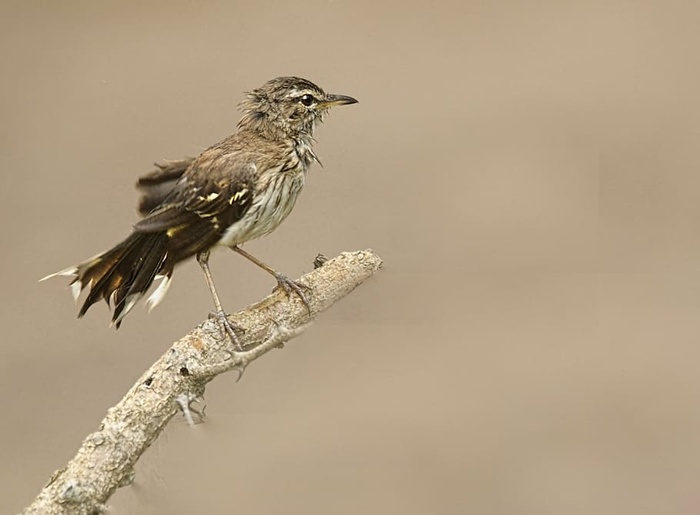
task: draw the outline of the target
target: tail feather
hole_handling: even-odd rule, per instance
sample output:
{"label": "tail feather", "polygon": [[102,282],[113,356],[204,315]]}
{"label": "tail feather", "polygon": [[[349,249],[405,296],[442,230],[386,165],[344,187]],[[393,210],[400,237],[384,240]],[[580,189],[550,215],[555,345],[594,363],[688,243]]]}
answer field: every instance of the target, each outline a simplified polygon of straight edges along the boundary
{"label": "tail feather", "polygon": [[131,237],[112,249],[77,266],[77,274],[70,286],[77,289],[79,284],[79,293],[85,288],[89,288],[88,294],[79,312],[78,317],[82,317],[90,307],[102,298],[109,305],[111,295],[123,284],[124,276],[115,273],[119,264],[124,257],[131,243]]}
{"label": "tail feather", "polygon": [[116,268],[126,280],[112,293],[114,305],[113,321],[118,327],[123,318],[146,292],[153,282],[157,274],[161,271],[168,255],[166,245],[168,238],[165,233],[157,233],[153,235],[137,233],[144,243],[130,250],[120,262],[124,266]]}
{"label": "tail feather", "polygon": [[164,233],[142,233],[134,232],[126,239],[112,249],[105,252],[74,267],[66,269],[43,279],[59,275],[73,277],[70,287],[76,300],[82,290],[88,288],[88,293],[77,316],[82,317],[92,305],[102,299],[113,308],[112,323],[118,327],[124,317],[147,291],[157,277],[163,279],[157,290],[158,296],[148,304],[151,308],[163,298],[175,265],[168,258],[168,236]]}

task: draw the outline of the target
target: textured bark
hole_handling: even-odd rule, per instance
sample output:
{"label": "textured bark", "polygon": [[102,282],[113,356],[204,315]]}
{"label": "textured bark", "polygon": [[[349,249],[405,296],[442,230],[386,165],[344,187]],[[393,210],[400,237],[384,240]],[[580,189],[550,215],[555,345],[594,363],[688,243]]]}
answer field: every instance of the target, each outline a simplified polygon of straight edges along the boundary
{"label": "textured bark", "polygon": [[370,250],[342,254],[300,278],[300,282],[309,286],[307,296],[310,306],[310,313],[296,295],[289,299],[284,292],[278,291],[230,317],[231,321],[246,331],[238,337],[244,351],[233,351],[229,342],[221,338],[218,323],[214,320],[207,320],[176,342],[142,376],[117,405],[109,409],[98,430],[87,436],[74,458],[64,467],[56,471],[32,504],[23,513],[34,514],[89,514],[102,512],[107,501],[117,488],[130,484],[134,477],[134,467],[139,458],[158,436],[171,418],[180,411],[192,423],[200,418],[198,412],[191,408],[191,404],[202,397],[206,384],[218,374],[232,370],[242,371],[250,362],[301,333],[311,320],[376,272],[382,264],[381,259]]}

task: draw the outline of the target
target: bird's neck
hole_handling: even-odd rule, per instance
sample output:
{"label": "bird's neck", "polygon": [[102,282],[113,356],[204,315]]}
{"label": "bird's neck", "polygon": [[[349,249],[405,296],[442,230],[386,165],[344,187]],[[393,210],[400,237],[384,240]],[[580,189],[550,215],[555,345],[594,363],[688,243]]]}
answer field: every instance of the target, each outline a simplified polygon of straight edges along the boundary
{"label": "bird's neck", "polygon": [[252,110],[244,113],[238,124],[238,129],[257,133],[267,138],[275,140],[280,140],[289,139],[297,141],[304,141],[310,144],[313,139],[314,124],[313,121],[301,127],[291,124],[287,120],[275,119],[270,119],[270,114],[259,111]]}
{"label": "bird's neck", "polygon": [[282,142],[287,141],[290,147],[297,155],[302,162],[307,166],[314,162],[321,164],[313,149],[314,138],[313,137],[313,127],[308,130],[297,130],[290,127],[273,122],[264,114],[259,112],[252,111],[246,112],[238,124],[239,131],[243,131],[250,132],[269,140],[277,142]]}
{"label": "bird's neck", "polygon": [[322,166],[322,164],[315,153],[312,146],[314,140],[311,136],[305,135],[300,135],[300,137],[294,139],[294,150],[302,162],[308,167],[314,162],[315,162]]}

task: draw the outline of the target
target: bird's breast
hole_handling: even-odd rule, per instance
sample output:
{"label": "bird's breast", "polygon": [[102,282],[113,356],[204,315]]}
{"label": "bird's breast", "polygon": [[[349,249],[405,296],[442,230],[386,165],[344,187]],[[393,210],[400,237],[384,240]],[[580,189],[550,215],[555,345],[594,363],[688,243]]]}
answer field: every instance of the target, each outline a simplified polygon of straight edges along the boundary
{"label": "bird's breast", "polygon": [[256,190],[255,195],[250,207],[241,219],[237,221],[228,228],[218,243],[230,247],[268,234],[278,227],[290,213],[304,185],[306,172],[306,166],[300,162],[296,162],[290,169],[289,163],[277,170],[264,172],[260,180],[260,187]]}

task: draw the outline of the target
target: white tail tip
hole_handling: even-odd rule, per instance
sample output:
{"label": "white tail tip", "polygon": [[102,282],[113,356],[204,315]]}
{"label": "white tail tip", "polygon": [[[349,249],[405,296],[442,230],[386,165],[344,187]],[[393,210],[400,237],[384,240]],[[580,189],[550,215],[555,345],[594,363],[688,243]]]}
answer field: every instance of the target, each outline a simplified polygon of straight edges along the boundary
{"label": "white tail tip", "polygon": [[147,300],[147,306],[149,312],[153,310],[163,299],[168,290],[171,281],[171,277],[164,275],[156,275],[155,280],[161,280],[158,286],[149,297]]}
{"label": "white tail tip", "polygon": [[40,279],[39,282],[42,282],[52,278],[60,276],[73,277],[77,277],[78,273],[78,267],[70,267],[55,273],[46,276]]}

